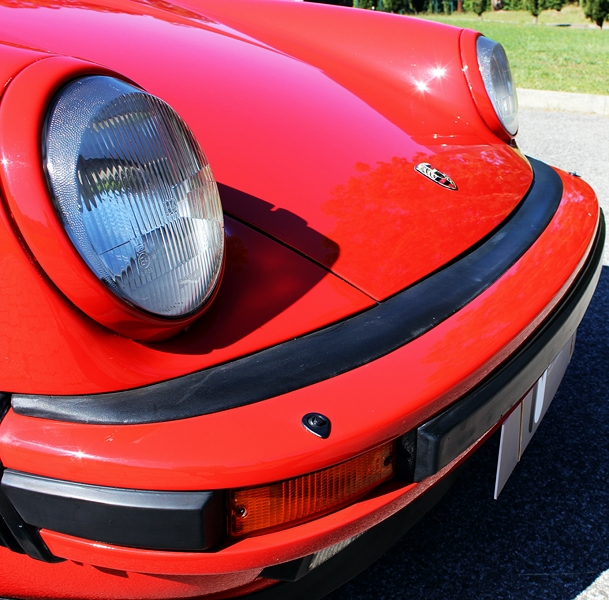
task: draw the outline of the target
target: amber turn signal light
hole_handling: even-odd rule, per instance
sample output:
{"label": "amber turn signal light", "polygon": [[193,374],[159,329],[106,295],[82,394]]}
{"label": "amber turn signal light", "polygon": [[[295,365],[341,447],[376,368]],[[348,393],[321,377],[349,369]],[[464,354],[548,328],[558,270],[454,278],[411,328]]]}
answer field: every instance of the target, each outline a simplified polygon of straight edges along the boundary
{"label": "amber turn signal light", "polygon": [[317,472],[268,485],[231,491],[229,495],[229,531],[232,536],[240,536],[265,532],[280,529],[310,520],[338,509],[365,495],[378,485],[392,478],[395,472],[395,459],[394,442],[389,442],[348,461]]}

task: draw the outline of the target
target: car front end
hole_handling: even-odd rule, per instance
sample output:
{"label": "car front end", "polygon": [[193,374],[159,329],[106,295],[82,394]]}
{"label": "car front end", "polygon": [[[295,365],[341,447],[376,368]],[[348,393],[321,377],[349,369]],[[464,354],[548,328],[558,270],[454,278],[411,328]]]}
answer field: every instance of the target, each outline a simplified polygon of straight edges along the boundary
{"label": "car front end", "polygon": [[[581,179],[524,156],[516,146],[517,104],[502,47],[475,33],[398,16],[272,0],[183,2],[172,4],[126,2],[21,4],[0,6],[1,53],[0,150],[3,328],[0,514],[1,595],[11,597],[100,598],[320,598],[370,564],[426,513],[444,493],[467,458],[497,429],[502,428],[502,450],[496,488],[497,495],[546,412],[573,352],[575,334],[599,278],[605,226],[593,191]],[[175,276],[161,270],[173,260],[180,264]]]}

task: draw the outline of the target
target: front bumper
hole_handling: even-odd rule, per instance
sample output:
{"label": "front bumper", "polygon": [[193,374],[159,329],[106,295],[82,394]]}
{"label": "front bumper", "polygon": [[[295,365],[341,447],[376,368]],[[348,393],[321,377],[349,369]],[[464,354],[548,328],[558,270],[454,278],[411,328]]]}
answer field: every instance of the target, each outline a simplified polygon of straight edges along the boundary
{"label": "front bumper", "polygon": [[[27,424],[31,438],[32,428],[44,422],[46,448],[53,448],[53,431],[92,432],[97,429],[107,433],[102,424],[86,425],[54,420],[50,414],[28,414],[28,397],[14,398],[14,405],[2,425],[2,448],[6,469],[3,476],[0,509],[7,527],[3,531],[6,545],[38,559],[50,561],[63,557],[111,568],[126,568],[148,572],[228,573],[238,569],[261,569],[277,562],[288,562],[317,551],[339,538],[348,538],[370,529],[415,502],[421,493],[436,486],[488,432],[494,428],[528,390],[574,332],[590,300],[599,275],[605,228],[601,219],[595,239],[575,280],[571,279],[552,306],[538,321],[532,320],[524,344],[516,340],[517,350],[510,350],[506,357],[455,402],[443,401],[450,407],[437,411],[432,403],[425,420],[412,415],[418,425],[414,430],[403,417],[393,419],[392,429],[382,433],[382,439],[398,439],[406,430],[409,441],[416,429],[416,453],[405,458],[418,485],[405,481],[391,484],[354,506],[291,530],[251,539],[212,552],[201,552],[217,543],[213,524],[223,521],[221,487],[199,488],[132,489],[123,485],[124,478],[113,479],[112,469],[105,477],[114,481],[103,484],[88,481],[76,473],[70,477],[53,476],[43,470],[53,471],[53,462],[31,463],[44,468],[26,469],[27,462],[15,460],[20,432],[14,425]],[[211,534],[197,539],[178,535],[181,527]],[[178,528],[157,528],[158,517],[164,510],[169,523],[182,523]],[[177,538],[189,540],[187,548],[167,541],[168,530]],[[88,459],[87,449],[77,443],[79,458]],[[181,513],[172,521],[171,507],[178,505]],[[201,501],[198,507],[184,501],[195,496]],[[71,467],[78,469],[79,464],[72,453]],[[487,259],[484,244],[476,249]],[[486,282],[486,297],[493,295]],[[346,456],[353,456],[353,450],[346,450]],[[169,547],[180,552],[162,551]]]}
{"label": "front bumper", "polygon": [[[2,493],[12,504],[25,523],[35,527],[60,532],[87,539],[121,545],[148,548],[192,550],[205,550],[222,540],[224,515],[222,492],[157,492],[93,486],[35,476],[8,469],[4,471],[1,482]],[[551,315],[515,354],[482,383],[456,403],[416,429],[416,446],[400,459],[411,463],[415,481],[419,482],[435,475],[493,429],[527,392],[574,334],[590,301],[600,274],[605,236],[604,222],[601,218],[595,241],[588,259],[577,280]],[[409,441],[413,434],[407,434],[402,439]],[[397,444],[402,450],[406,444]]]}

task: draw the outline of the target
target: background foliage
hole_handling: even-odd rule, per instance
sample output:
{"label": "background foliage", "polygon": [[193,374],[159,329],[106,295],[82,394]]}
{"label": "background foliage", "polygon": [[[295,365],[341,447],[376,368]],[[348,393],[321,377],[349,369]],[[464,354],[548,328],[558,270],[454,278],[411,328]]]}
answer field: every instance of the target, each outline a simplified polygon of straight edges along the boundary
{"label": "background foliage", "polygon": [[[530,11],[516,8],[528,0],[501,0],[506,4],[510,3],[509,9],[486,11],[480,20],[473,11],[456,13],[457,0],[398,0],[409,4],[393,5],[402,7],[396,12],[418,13],[419,17],[439,21],[460,27],[478,30],[488,37],[502,43],[508,55],[516,85],[523,88],[609,95],[609,25],[601,31],[587,19],[583,8],[576,4],[568,4],[556,9],[546,9],[541,12],[538,25],[533,25]],[[609,0],[583,0],[587,13],[592,14],[596,3],[609,9]],[[470,8],[472,2],[481,0],[462,0],[466,8]],[[360,4],[366,2],[372,4],[381,0],[358,0]],[[539,0],[545,3],[559,2],[563,0]],[[332,0],[336,3],[342,0]]]}
{"label": "background foliage", "polygon": [[597,26],[602,27],[603,23],[609,17],[609,0],[584,0],[583,6],[585,15],[597,25]]}
{"label": "background foliage", "polygon": [[[459,0],[307,0],[313,2],[319,2],[403,14],[418,14],[422,13],[450,15],[457,10]],[[536,19],[546,10],[559,11],[564,7],[568,5],[568,0],[461,0],[462,6],[466,13],[470,12],[480,16],[491,11],[526,11]],[[603,22],[609,19],[609,0],[576,0],[582,3],[583,14],[598,26],[602,26]],[[578,3],[572,6],[580,7]]]}
{"label": "background foliage", "polygon": [[[540,16],[538,25],[532,25],[530,13],[523,11],[497,11],[485,14],[481,22],[474,14],[426,16],[426,18],[480,31],[488,37],[502,43],[506,50],[517,87],[561,91],[609,95],[609,28],[602,30],[588,26],[582,10],[578,8],[567,7],[560,13],[545,10]],[[546,26],[570,21],[573,25],[568,27]]]}

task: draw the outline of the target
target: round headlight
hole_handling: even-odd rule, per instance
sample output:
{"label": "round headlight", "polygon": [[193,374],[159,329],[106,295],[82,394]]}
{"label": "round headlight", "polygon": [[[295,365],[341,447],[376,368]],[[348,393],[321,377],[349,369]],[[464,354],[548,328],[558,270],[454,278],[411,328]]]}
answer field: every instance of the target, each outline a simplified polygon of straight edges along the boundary
{"label": "round headlight", "polygon": [[222,268],[224,249],[224,229],[222,209],[216,184],[205,156],[188,127],[171,107],[161,100],[117,79],[104,76],[90,76],[73,81],[58,93],[48,112],[43,142],[45,165],[55,207],[70,239],[86,263],[100,280],[124,301],[152,314],[167,317],[183,317],[199,310],[214,291]]}
{"label": "round headlight", "polygon": [[504,127],[512,135],[516,135],[518,128],[518,102],[509,63],[505,51],[500,44],[480,35],[476,42],[476,46],[479,69],[487,92],[496,113]]}

